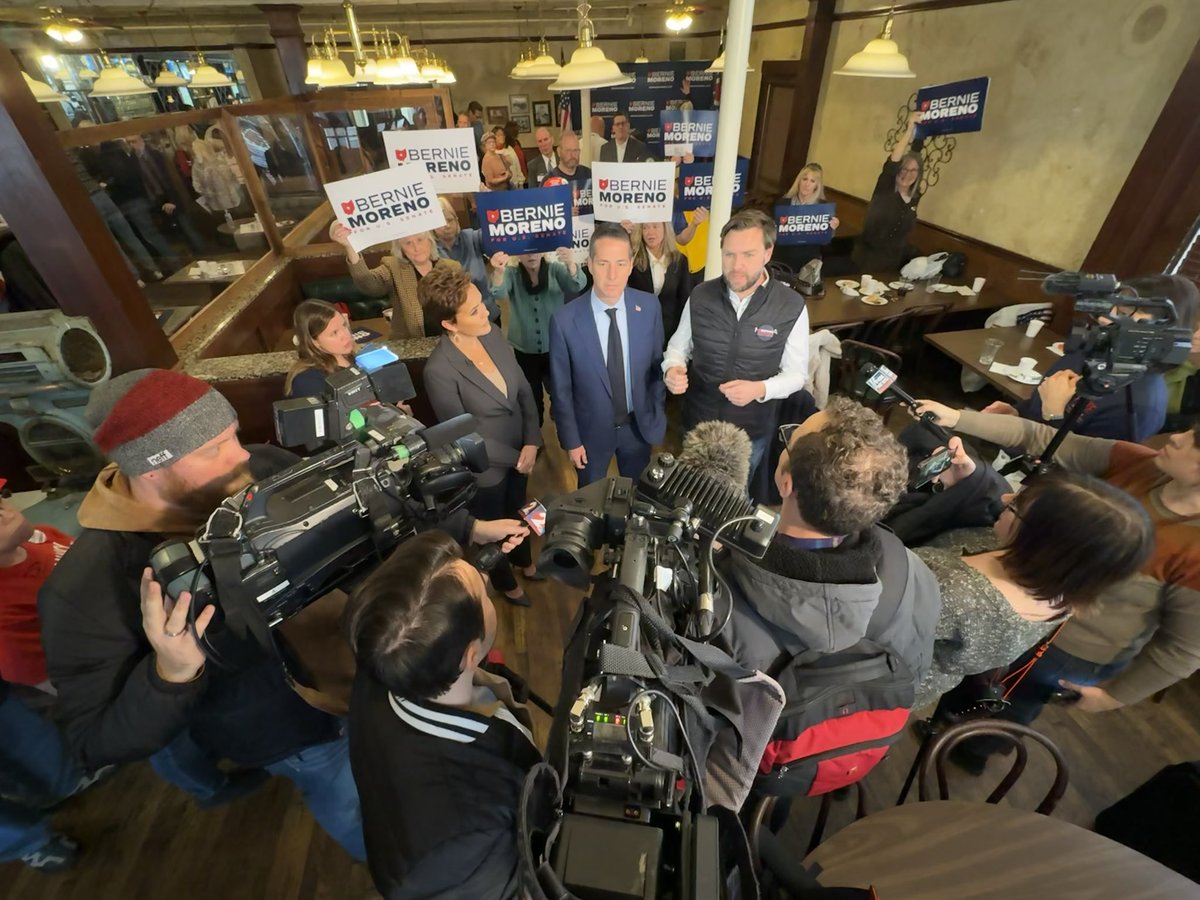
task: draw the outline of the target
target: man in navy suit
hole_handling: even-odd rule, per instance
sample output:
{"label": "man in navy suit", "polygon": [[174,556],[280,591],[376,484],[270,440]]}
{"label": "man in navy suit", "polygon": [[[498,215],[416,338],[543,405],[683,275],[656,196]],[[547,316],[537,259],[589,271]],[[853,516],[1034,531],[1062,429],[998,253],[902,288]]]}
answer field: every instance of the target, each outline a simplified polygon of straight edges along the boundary
{"label": "man in navy suit", "polygon": [[592,291],[554,312],[550,325],[550,355],[552,390],[559,441],[578,471],[580,487],[605,477],[614,453],[622,476],[637,478],[649,462],[652,446],[665,438],[665,394],[662,370],[663,327],[659,300],[652,294],[626,287],[632,267],[632,248],[629,234],[617,223],[597,223],[590,244],[588,265],[594,280]]}

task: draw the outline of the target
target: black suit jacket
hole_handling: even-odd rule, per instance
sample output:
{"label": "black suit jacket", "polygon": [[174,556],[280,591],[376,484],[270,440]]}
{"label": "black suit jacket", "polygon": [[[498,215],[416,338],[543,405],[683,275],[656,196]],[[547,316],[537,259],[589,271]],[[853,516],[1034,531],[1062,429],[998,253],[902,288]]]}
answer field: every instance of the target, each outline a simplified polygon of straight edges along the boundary
{"label": "black suit jacket", "polygon": [[[688,266],[688,260],[680,252],[666,271],[662,288],[657,294],[661,304],[664,333],[664,338],[667,342],[678,328],[684,306],[690,295],[695,282]],[[644,271],[635,265],[632,269],[628,283],[630,287],[653,294],[653,277],[649,265]]]}
{"label": "black suit jacket", "polygon": [[[527,159],[528,173],[527,186],[532,187],[538,187],[547,175],[549,170],[545,166],[545,161],[539,151],[538,153],[530,155]],[[556,151],[554,157],[556,166],[558,157]]]}
{"label": "black suit jacket", "polygon": [[[622,162],[645,162],[650,160],[647,145],[631,136],[628,140]],[[610,140],[600,149],[599,162],[617,162],[617,145],[615,140]]]}
{"label": "black suit jacket", "polygon": [[465,412],[475,416],[478,432],[485,440],[490,468],[477,476],[479,487],[489,487],[499,483],[516,464],[521,448],[526,445],[541,446],[543,442],[531,388],[517,362],[513,349],[499,328],[495,327],[480,339],[506,383],[507,395],[501,393],[493,383],[477,369],[447,336],[443,336],[431,354],[424,368],[424,384],[429,401],[440,423]]}

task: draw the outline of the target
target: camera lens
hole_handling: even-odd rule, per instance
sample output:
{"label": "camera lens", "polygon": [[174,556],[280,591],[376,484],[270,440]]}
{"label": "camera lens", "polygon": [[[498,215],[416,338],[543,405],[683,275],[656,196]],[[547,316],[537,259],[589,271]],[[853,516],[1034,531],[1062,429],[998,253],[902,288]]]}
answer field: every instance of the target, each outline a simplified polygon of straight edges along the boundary
{"label": "camera lens", "polygon": [[595,545],[593,538],[594,519],[586,515],[572,515],[568,514],[554,524],[553,534],[548,536],[538,560],[538,571],[550,577],[555,578],[573,587],[586,590],[589,583]]}

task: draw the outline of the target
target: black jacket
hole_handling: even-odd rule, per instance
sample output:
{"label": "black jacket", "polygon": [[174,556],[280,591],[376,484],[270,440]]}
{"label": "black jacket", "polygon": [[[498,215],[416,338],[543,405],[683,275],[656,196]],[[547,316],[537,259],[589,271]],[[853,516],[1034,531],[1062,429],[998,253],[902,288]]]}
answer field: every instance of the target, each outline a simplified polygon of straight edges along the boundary
{"label": "black jacket", "polygon": [[[664,336],[667,341],[677,330],[684,306],[690,296],[694,283],[693,277],[688,267],[688,259],[679,253],[672,264],[667,268],[662,288],[657,294],[662,310]],[[645,271],[634,266],[631,272],[628,284],[632,288],[650,293],[656,293],[653,289],[653,275],[648,265]]]}
{"label": "black jacket", "polygon": [[353,689],[350,718],[350,759],[361,802],[368,863],[376,888],[388,900],[504,900],[517,895],[516,809],[525,775],[541,758],[528,733],[528,712],[513,703],[505,681],[479,672],[475,684],[490,687],[502,702],[469,709],[398,699],[360,668]]}
{"label": "black jacket", "polygon": [[[70,748],[87,771],[112,763],[146,758],[167,745],[186,728],[199,746],[244,766],[257,767],[276,762],[308,746],[332,740],[341,732],[339,720],[308,705],[288,686],[278,660],[268,657],[236,673],[207,664],[198,678],[186,684],[165,683],[156,673],[153,651],[143,631],[139,594],[140,579],[152,549],[166,537],[162,534],[85,528],[40,590],[38,604],[49,675],[58,692],[58,713]],[[273,447],[252,451],[251,468],[257,480],[285,468],[290,455]]]}

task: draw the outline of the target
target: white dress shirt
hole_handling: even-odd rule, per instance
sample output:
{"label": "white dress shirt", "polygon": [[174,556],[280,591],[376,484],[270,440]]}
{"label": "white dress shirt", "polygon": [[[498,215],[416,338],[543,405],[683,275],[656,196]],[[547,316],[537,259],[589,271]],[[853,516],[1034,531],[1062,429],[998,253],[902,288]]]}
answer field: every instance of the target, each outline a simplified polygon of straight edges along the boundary
{"label": "white dress shirt", "polygon": [[548,174],[552,170],[558,166],[558,162],[556,154],[553,153],[549,156],[543,156],[541,157],[544,163],[544,174],[539,179],[539,185]]}
{"label": "white dress shirt", "polygon": [[615,147],[616,161],[619,163],[623,162],[625,153],[627,147],[628,141],[624,142],[616,142]]}
{"label": "white dress shirt", "polygon": [[[788,337],[777,374],[764,379],[765,391],[759,402],[787,397],[804,387],[807,381],[809,348],[808,344],[809,330],[806,308],[796,320]],[[675,367],[686,367],[692,356],[693,346],[689,299],[685,304],[677,330],[669,341],[662,364],[663,374]],[[727,289],[729,301],[739,322],[758,287],[742,299],[731,289]],[[769,276],[765,274],[760,286],[767,283]]]}
{"label": "white dress shirt", "polygon": [[663,287],[667,270],[667,265],[665,254],[660,258],[654,256],[647,248],[647,253],[652,280],[653,292],[656,296],[660,293]]}

